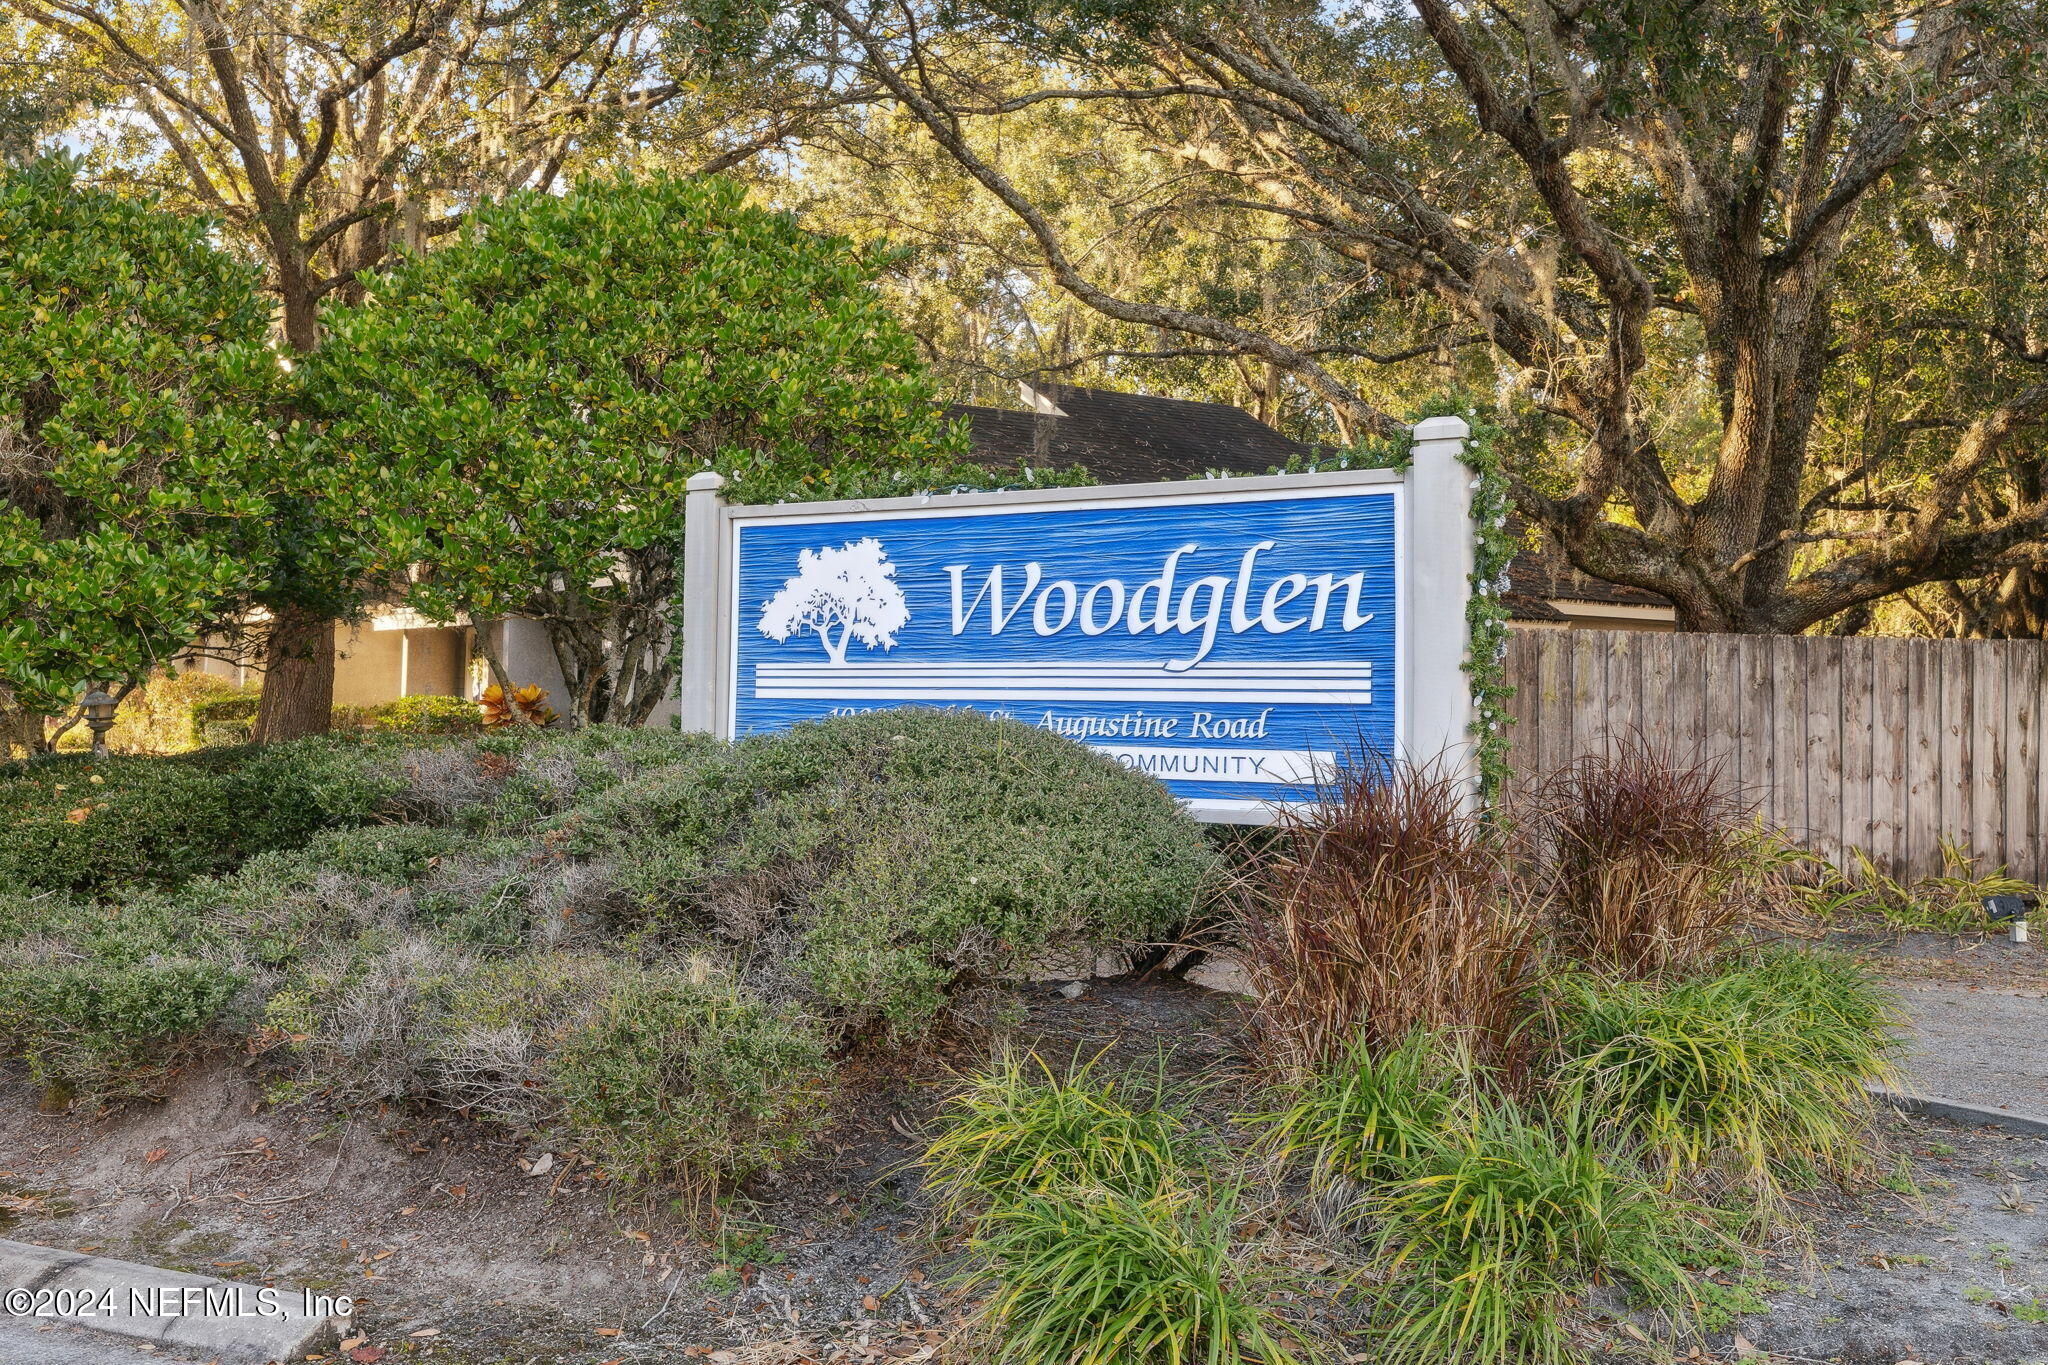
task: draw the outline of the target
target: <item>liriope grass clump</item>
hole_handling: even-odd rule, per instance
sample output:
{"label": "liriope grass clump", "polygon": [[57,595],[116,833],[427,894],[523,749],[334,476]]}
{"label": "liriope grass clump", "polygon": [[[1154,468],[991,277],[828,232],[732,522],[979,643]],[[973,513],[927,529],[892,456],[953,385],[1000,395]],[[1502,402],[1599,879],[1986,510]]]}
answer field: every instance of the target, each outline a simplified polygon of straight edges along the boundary
{"label": "liriope grass clump", "polygon": [[1200,1153],[1184,1135],[1185,1100],[1169,1099],[1163,1069],[1119,1074],[1102,1066],[1100,1055],[1059,1070],[1035,1053],[1004,1052],[984,1070],[968,1078],[942,1112],[937,1134],[922,1158],[927,1177],[949,1212],[977,1211],[1079,1186],[1093,1186],[1143,1198],[1167,1186],[1183,1169],[1200,1163]]}
{"label": "liriope grass clump", "polygon": [[1419,1029],[1379,1056],[1362,1035],[1352,1040],[1341,1057],[1293,1090],[1289,1103],[1260,1119],[1267,1128],[1268,1145],[1284,1164],[1307,1164],[1313,1186],[1324,1196],[1363,1192],[1403,1175],[1438,1135],[1468,1090],[1472,1067],[1469,1058],[1438,1036]]}
{"label": "liriope grass clump", "polygon": [[1785,1185],[1854,1172],[1869,1161],[1870,1082],[1889,1078],[1900,1015],[1877,979],[1850,958],[1822,951],[1781,949],[1758,954],[1714,972],[1662,984],[1567,976],[1557,983],[1557,1086],[1560,1102],[1592,1114],[1641,1151],[1647,1160],[1676,1174],[1696,1174],[1748,1193],[1760,1206],[1775,1202]]}
{"label": "liriope grass clump", "polygon": [[1658,1309],[1680,1322],[1697,1312],[1697,1297],[1684,1252],[1699,1245],[1707,1217],[1657,1189],[1628,1157],[1603,1143],[1581,1116],[1552,1117],[1479,1087],[1447,1114],[1445,1123],[1415,1148],[1365,1204],[1377,1232],[1375,1254],[1390,1275],[1374,1357],[1387,1362],[1560,1362],[1573,1357],[1571,1308],[1598,1282],[1620,1283],[1635,1306]]}
{"label": "liriope grass clump", "polygon": [[1299,1174],[1333,1225],[1356,1232],[1369,1279],[1377,1285],[1371,1358],[1396,1362],[1562,1361],[1571,1357],[1576,1308],[1596,1283],[1620,1284],[1634,1303],[1663,1311],[1681,1325],[1696,1315],[1696,1298],[1686,1256],[1708,1238],[1712,1219],[1694,1204],[1658,1188],[1628,1151],[1612,1142],[1587,1113],[1552,1110],[1534,1087],[1511,1093],[1502,1072],[1478,1063],[1458,1038],[1418,1030],[1378,1055],[1362,1041],[1294,1092],[1291,1104],[1266,1117],[1269,1145],[1285,1169]]}
{"label": "liriope grass clump", "polygon": [[963,1281],[980,1298],[976,1319],[985,1358],[997,1365],[1194,1365],[1305,1365],[1311,1357],[1270,1302],[1287,1278],[1239,1240],[1241,1184],[1219,1161],[1216,1145],[1201,1138],[1186,1095],[1173,1095],[1163,1067],[1117,1074],[1096,1058],[1059,1068],[1032,1054],[1010,1054],[968,1080],[944,1111],[922,1165],[944,1213],[970,1218],[974,1268]]}
{"label": "liriope grass clump", "polygon": [[993,1207],[980,1220],[973,1245],[984,1261],[970,1283],[988,1293],[979,1311],[991,1338],[988,1359],[998,1365],[1193,1365],[1296,1365],[1307,1357],[1264,1302],[1275,1278],[1243,1263],[1236,1238],[1237,1192],[1228,1185],[1202,1187],[1174,1181],[1147,1195],[1081,1184]]}

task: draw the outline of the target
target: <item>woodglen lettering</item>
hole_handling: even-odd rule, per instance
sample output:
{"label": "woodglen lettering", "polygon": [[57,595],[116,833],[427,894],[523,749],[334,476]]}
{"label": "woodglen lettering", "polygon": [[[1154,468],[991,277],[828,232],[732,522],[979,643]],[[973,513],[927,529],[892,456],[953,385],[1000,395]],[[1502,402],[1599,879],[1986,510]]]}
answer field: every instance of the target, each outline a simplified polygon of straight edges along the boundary
{"label": "woodglen lettering", "polygon": [[[1028,627],[1039,636],[1053,636],[1076,624],[1084,635],[1099,636],[1121,626],[1133,636],[1175,634],[1200,637],[1193,655],[1168,661],[1169,671],[1187,671],[1209,656],[1226,621],[1231,635],[1257,630],[1278,636],[1301,628],[1316,633],[1331,625],[1331,607],[1342,594],[1339,624],[1348,633],[1371,621],[1375,614],[1358,610],[1365,585],[1363,571],[1344,575],[1291,572],[1269,579],[1258,592],[1258,556],[1275,547],[1275,541],[1262,540],[1243,551],[1235,577],[1208,574],[1178,585],[1179,560],[1201,548],[1198,543],[1187,543],[1166,554],[1159,574],[1131,590],[1118,578],[1105,578],[1085,588],[1067,578],[1045,582],[1043,565],[1029,560],[1015,573],[1012,566],[998,563],[986,569],[970,601],[967,591],[971,564],[945,565],[951,588],[951,634],[965,634],[985,607],[989,635],[1002,635],[1029,603]],[[1310,602],[1294,605],[1312,591]]]}

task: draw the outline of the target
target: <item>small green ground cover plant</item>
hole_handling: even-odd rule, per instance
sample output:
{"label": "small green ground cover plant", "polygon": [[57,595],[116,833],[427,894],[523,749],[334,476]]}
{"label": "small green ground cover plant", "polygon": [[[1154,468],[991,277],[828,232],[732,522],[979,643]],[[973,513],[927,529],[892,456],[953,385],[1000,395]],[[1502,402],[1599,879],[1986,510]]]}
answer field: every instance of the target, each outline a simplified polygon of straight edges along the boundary
{"label": "small green ground cover plant", "polygon": [[1748,836],[1758,859],[1768,864],[1783,895],[1820,923],[1875,921],[1896,930],[1967,934],[1995,930],[1984,903],[1991,896],[2019,896],[2040,903],[2048,888],[2010,876],[2003,867],[1986,868],[1959,838],[1944,834],[1938,841],[1942,871],[1914,878],[1894,877],[1863,849],[1850,848],[1846,869],[1793,844],[1779,833],[1758,826]]}
{"label": "small green ground cover plant", "polygon": [[[168,1064],[215,1040],[257,1038],[297,1065],[296,1093],[325,1092],[338,1103],[438,1103],[568,1141],[622,1180],[676,1180],[702,1193],[786,1161],[826,1120],[840,1062],[865,1046],[914,1047],[947,1018],[987,1018],[1021,970],[1055,946],[1135,947],[1172,938],[1213,874],[1213,846],[1155,782],[1052,733],[959,712],[908,710],[842,718],[735,744],[641,729],[518,727],[476,736],[359,733],[184,758],[30,765],[0,787],[0,810],[15,832],[45,837],[44,856],[0,864],[0,1045],[60,1096],[146,1092]],[[66,815],[79,790],[96,793],[86,820],[120,819],[149,849],[110,867]]]}

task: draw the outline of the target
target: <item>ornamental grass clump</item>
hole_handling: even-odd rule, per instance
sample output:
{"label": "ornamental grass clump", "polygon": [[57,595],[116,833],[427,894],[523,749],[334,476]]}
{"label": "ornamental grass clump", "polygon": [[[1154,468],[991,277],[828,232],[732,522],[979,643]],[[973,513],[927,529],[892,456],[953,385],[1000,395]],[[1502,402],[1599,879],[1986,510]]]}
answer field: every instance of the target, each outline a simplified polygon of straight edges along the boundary
{"label": "ornamental grass clump", "polygon": [[1506,1059],[1529,1009],[1538,919],[1525,888],[1517,888],[1505,835],[1471,810],[1467,786],[1452,774],[1372,762],[1344,767],[1329,776],[1313,804],[1280,812],[1276,849],[1240,889],[1249,969],[1259,996],[1258,1041],[1267,1063],[1282,1074],[1307,1075],[1348,1054],[1357,1041],[1382,1054],[1417,1029],[1454,1037],[1484,1060]]}
{"label": "ornamental grass clump", "polygon": [[1630,1160],[1599,1142],[1585,1116],[1570,1113],[1553,1119],[1476,1085],[1446,1123],[1400,1163],[1400,1174],[1383,1184],[1367,1206],[1377,1230],[1376,1255],[1388,1278],[1373,1359],[1392,1363],[1457,1361],[1464,1365],[1573,1359],[1572,1310],[1596,1282],[1620,1282],[1638,1306],[1660,1310],[1681,1324],[1696,1311],[1696,1297],[1684,1254],[1707,1236],[1705,1217],[1653,1186]]}
{"label": "ornamental grass clump", "polygon": [[937,1134],[921,1160],[928,1185],[939,1191],[949,1215],[1014,1202],[1077,1186],[1097,1186],[1144,1199],[1164,1188],[1195,1154],[1182,1136],[1186,1105],[1167,1099],[1163,1071],[1112,1074],[1099,1069],[1100,1055],[1059,1072],[1036,1054],[1010,1052],[968,1080],[940,1114]]}
{"label": "ornamental grass clump", "polygon": [[1586,756],[1556,772],[1539,788],[1537,826],[1546,855],[1541,875],[1559,950],[1597,970],[1635,979],[1696,967],[1713,959],[1743,921],[1749,902],[1745,880],[1751,863],[1749,808],[1726,784],[1717,765],[1705,762],[1685,764],[1657,752],[1639,736],[1629,736],[1607,754]]}
{"label": "ornamental grass clump", "polygon": [[1901,1015],[1870,972],[1847,957],[1821,951],[1780,949],[1758,955],[1720,972],[1660,984],[1571,976],[1557,982],[1557,1089],[1561,1103],[1597,1116],[1601,1124],[1673,1174],[1696,1174],[1748,1194],[1762,1209],[1775,1203],[1784,1185],[1853,1172],[1867,1163],[1872,1101],[1865,1082],[1889,1078]]}
{"label": "ornamental grass clump", "polygon": [[1289,1365],[1305,1359],[1290,1330],[1271,1313],[1268,1300],[1282,1281],[1237,1240],[1239,1186],[1217,1169],[1214,1149],[1195,1137],[1187,1100],[1170,1098],[1164,1068],[1117,1073],[1102,1069],[1100,1056],[1057,1070],[1034,1054],[1010,1054],[968,1081],[941,1114],[938,1133],[921,1162],[944,1216],[969,1215],[978,1263],[965,1284],[983,1295],[975,1321],[995,1365],[1115,1365],[1200,1361],[1223,1365]]}
{"label": "ornamental grass clump", "polygon": [[1439,1038],[1419,1029],[1380,1056],[1376,1055],[1363,1037],[1355,1038],[1342,1056],[1294,1090],[1291,1104],[1259,1119],[1267,1128],[1267,1146],[1285,1165],[1308,1164],[1312,1186],[1327,1211],[1342,1216],[1362,1211],[1361,1197],[1406,1174],[1472,1091],[1471,1063]]}
{"label": "ornamental grass clump", "polygon": [[1227,1185],[1197,1186],[1175,1183],[1147,1195],[1082,1184],[1042,1197],[998,1204],[980,1219],[973,1244],[986,1263],[970,1283],[987,1292],[978,1313],[990,1346],[981,1358],[997,1365],[1296,1365],[1308,1358],[1266,1306],[1275,1279],[1242,1255],[1233,1235],[1238,1193]]}

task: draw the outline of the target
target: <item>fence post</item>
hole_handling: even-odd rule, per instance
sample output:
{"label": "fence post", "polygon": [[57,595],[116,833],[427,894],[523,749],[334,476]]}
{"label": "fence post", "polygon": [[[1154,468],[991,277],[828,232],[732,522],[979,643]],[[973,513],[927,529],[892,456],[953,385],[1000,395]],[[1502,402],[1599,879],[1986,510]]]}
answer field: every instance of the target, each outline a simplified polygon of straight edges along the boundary
{"label": "fence post", "polygon": [[1470,428],[1462,418],[1441,415],[1416,424],[1408,484],[1408,609],[1405,743],[1410,762],[1443,765],[1448,771],[1470,778],[1477,796],[1477,752],[1471,730],[1475,714],[1469,679],[1463,671],[1470,643],[1466,606],[1476,554],[1476,536],[1470,512],[1476,475],[1460,459]]}
{"label": "fence post", "polygon": [[723,476],[708,470],[692,475],[686,482],[685,531],[682,583],[682,656],[679,685],[679,727],[684,733],[716,733],[721,642],[719,633],[720,547]]}

